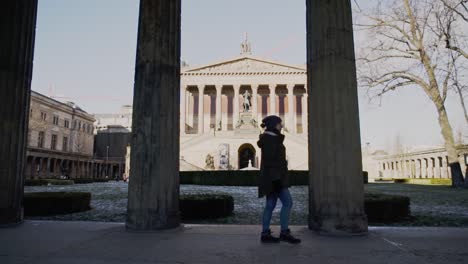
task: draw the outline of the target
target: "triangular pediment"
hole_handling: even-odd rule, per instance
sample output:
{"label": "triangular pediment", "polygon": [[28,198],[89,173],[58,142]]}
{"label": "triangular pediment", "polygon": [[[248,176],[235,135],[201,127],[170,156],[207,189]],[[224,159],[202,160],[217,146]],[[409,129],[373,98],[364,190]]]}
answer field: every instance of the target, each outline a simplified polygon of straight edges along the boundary
{"label": "triangular pediment", "polygon": [[262,72],[276,72],[280,73],[295,72],[306,72],[305,67],[296,66],[284,64],[262,59],[257,58],[249,56],[245,56],[243,57],[239,57],[231,60],[223,61],[202,66],[184,69],[181,73],[239,73]]}

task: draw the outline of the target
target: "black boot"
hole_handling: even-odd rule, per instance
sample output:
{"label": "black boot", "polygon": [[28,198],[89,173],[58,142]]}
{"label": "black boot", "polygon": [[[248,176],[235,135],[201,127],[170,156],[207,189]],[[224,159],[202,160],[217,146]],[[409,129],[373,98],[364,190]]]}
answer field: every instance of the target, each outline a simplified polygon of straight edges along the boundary
{"label": "black boot", "polygon": [[276,237],[272,236],[271,231],[272,230],[267,230],[269,231],[263,232],[261,234],[261,242],[264,243],[276,243],[280,242],[280,239]]}
{"label": "black boot", "polygon": [[280,238],[281,241],[284,241],[293,244],[297,244],[301,243],[301,240],[292,236],[290,230],[288,229],[285,231],[281,231]]}

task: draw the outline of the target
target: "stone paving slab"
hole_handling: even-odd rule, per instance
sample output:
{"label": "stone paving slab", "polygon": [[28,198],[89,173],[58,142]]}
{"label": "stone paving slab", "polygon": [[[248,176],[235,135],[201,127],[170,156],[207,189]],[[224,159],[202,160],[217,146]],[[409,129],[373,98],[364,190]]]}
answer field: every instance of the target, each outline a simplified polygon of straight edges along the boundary
{"label": "stone paving slab", "polygon": [[[0,264],[57,263],[84,263],[88,264],[99,263],[198,263],[202,264],[257,263],[410,263],[466,263],[468,258],[468,229],[456,228],[399,228],[381,227],[371,228],[368,236],[354,237],[332,237],[320,236],[302,226],[295,226],[291,228],[304,242],[298,246],[283,243],[264,245],[259,242],[259,226],[221,225],[186,225],[177,229],[148,233],[126,232],[123,223],[28,221],[17,227],[0,229]],[[278,226],[273,226],[272,230],[278,230]]]}

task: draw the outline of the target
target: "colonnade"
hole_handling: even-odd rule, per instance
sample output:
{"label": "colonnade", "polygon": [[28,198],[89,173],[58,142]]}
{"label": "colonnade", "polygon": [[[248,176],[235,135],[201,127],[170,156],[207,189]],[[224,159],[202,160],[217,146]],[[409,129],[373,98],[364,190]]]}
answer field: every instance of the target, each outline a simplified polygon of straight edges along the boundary
{"label": "colonnade", "polygon": [[[451,171],[448,160],[448,157],[444,149],[440,151],[435,151],[429,154],[410,154],[403,157],[398,157],[388,158],[384,160],[381,160],[377,163],[378,177],[383,178],[451,178]],[[468,161],[468,149],[460,150],[460,164],[462,168],[462,172],[466,170]]]}
{"label": "colonnade", "polygon": [[[367,220],[364,208],[364,189],[362,179],[362,164],[356,75],[351,4],[351,0],[306,0],[307,58],[308,116],[309,162],[309,228],[322,233],[337,235],[360,234],[367,232]],[[132,174],[129,185],[126,227],[133,230],[153,230],[173,228],[180,226],[179,197],[180,184],[179,179],[180,92],[181,0],[141,0],[135,73],[131,162]],[[0,59],[3,63],[0,72],[0,118],[1,122],[0,151],[0,225],[20,223],[23,219],[23,190],[29,97],[31,85],[37,6],[37,0],[3,0],[0,5]],[[272,110],[277,111],[276,100],[271,100]],[[233,111],[238,114],[239,104],[235,103]],[[239,102],[239,93],[235,92],[235,102]]]}
{"label": "colonnade", "polygon": [[181,106],[180,126],[182,134],[201,134],[209,132],[213,128],[219,131],[230,131],[235,129],[238,123],[240,113],[244,112],[243,105],[243,94],[247,91],[250,97],[250,108],[248,112],[252,114],[253,119],[259,124],[263,118],[269,115],[279,115],[283,119],[286,130],[291,133],[301,134],[306,133],[307,122],[307,93],[304,84],[300,85],[249,85],[231,84],[229,85],[182,85],[180,102]]}
{"label": "colonnade", "polygon": [[39,179],[43,178],[48,179],[56,179],[64,177],[71,179],[82,178],[92,178],[94,179],[103,178],[116,179],[114,178],[122,179],[123,174],[125,171],[125,164],[122,162],[99,160],[89,160],[67,159],[53,157],[35,156],[28,156],[25,172],[25,179]]}

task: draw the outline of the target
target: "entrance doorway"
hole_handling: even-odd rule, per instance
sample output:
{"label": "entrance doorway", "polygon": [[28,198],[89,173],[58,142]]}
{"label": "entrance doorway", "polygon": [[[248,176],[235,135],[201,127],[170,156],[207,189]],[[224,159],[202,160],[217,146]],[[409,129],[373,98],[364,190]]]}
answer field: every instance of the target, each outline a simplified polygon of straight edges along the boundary
{"label": "entrance doorway", "polygon": [[240,146],[238,152],[238,169],[242,169],[248,167],[249,163],[250,160],[252,164],[252,168],[256,166],[255,161],[256,155],[256,151],[254,147],[250,144],[247,143]]}

